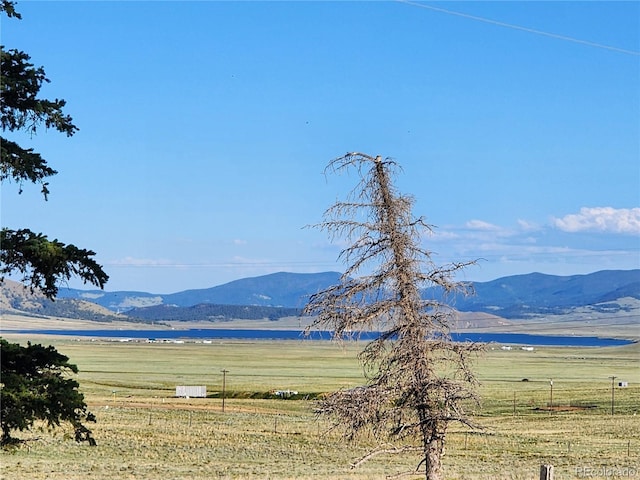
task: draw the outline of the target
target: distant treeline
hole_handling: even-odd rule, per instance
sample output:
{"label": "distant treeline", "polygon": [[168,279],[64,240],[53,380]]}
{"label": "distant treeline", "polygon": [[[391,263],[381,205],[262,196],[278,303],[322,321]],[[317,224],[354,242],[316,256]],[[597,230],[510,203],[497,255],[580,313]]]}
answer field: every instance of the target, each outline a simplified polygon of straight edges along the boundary
{"label": "distant treeline", "polygon": [[146,321],[200,321],[204,320],[213,321],[221,321],[237,319],[255,320],[268,319],[274,321],[286,317],[299,316],[302,310],[295,308],[284,307],[208,304],[200,304],[190,307],[182,307],[166,305],[159,305],[132,309],[126,313],[129,317]]}

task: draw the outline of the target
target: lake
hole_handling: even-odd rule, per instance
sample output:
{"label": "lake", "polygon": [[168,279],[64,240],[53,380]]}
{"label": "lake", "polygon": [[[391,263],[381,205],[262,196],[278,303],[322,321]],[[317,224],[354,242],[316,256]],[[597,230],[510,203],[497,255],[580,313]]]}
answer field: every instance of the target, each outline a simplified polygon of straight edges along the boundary
{"label": "lake", "polygon": [[[255,330],[233,329],[189,329],[187,330],[4,330],[5,333],[11,333],[57,335],[81,337],[147,340],[151,339],[160,340],[205,340],[220,339],[253,340],[331,340],[331,332],[325,331],[313,331],[309,336],[305,336],[300,330]],[[467,341],[485,343],[496,343],[514,345],[591,347],[618,346],[633,343],[628,340],[596,337],[539,335],[510,333],[451,333],[454,341],[462,342]],[[366,332],[359,337],[364,340],[371,340],[378,336],[378,332]]]}

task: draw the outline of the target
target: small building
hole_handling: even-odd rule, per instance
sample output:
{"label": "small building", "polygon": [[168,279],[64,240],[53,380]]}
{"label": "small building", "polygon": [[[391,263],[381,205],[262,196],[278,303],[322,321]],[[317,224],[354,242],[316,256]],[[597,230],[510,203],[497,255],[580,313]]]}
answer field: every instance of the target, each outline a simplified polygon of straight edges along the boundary
{"label": "small building", "polygon": [[192,398],[190,397],[197,398],[206,398],[206,386],[176,386],[176,392],[175,396],[177,397]]}
{"label": "small building", "polygon": [[618,387],[622,387],[623,388],[628,387],[628,382],[626,381],[619,381],[618,383]]}

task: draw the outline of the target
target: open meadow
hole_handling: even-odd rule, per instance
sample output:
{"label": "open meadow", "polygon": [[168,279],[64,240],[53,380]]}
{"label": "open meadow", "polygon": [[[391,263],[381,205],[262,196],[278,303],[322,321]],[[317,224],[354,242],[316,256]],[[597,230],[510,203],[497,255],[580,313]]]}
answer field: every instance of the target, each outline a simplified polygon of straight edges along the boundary
{"label": "open meadow", "polygon": [[[40,428],[18,435],[28,441],[19,448],[0,453],[2,480],[149,479],[381,479],[415,469],[418,457],[379,456],[353,469],[349,465],[366,454],[374,445],[369,437],[347,444],[326,420],[314,417],[312,399],[324,392],[362,384],[362,377],[356,354],[363,345],[310,341],[214,341],[210,343],[157,343],[77,340],[51,337],[31,340],[36,343],[53,344],[81,369],[76,378],[98,423],[89,425],[98,443],[97,448],[73,442],[68,428],[49,432]],[[554,464],[556,480],[584,478],[640,478],[640,344],[612,348],[536,348],[532,350],[490,348],[476,363],[483,401],[473,417],[484,429],[475,431],[455,425],[448,435],[444,463],[448,479],[538,479],[540,464]],[[174,398],[176,385],[206,385],[208,398]],[[273,398],[274,390],[299,392],[290,399]],[[25,342],[27,337],[6,335],[7,340]],[[618,380],[628,382],[628,387],[617,387]],[[224,410],[222,395],[224,369]],[[417,474],[401,478],[421,478]],[[611,376],[616,376],[613,390]]]}

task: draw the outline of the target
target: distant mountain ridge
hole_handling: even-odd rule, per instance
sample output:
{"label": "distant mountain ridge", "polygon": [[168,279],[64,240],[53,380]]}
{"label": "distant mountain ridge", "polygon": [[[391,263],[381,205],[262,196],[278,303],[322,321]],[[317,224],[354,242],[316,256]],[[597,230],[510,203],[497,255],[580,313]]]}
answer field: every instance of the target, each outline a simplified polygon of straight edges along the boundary
{"label": "distant mountain ridge", "polygon": [[337,283],[341,274],[337,272],[327,272],[306,274],[279,272],[263,276],[240,279],[222,285],[204,289],[188,290],[170,294],[156,294],[134,291],[123,291],[109,292],[98,290],[59,289],[58,298],[78,298],[96,303],[113,311],[122,311],[158,305],[168,305],[180,307],[189,307],[204,304],[269,306],[273,307],[302,308],[310,295]]}
{"label": "distant mountain ridge", "polygon": [[605,270],[585,275],[558,276],[535,273],[505,277],[488,282],[474,283],[475,296],[458,299],[454,305],[461,311],[477,311],[493,313],[504,318],[525,318],[534,314],[562,314],[566,309],[608,303],[625,297],[640,299],[640,270]]}
{"label": "distant mountain ridge", "polygon": [[279,272],[273,274],[236,280],[223,285],[201,290],[192,290],[166,295],[163,303],[180,306],[191,306],[204,303],[235,305],[253,305],[295,308],[303,308],[307,301],[309,296],[339,282],[340,273],[332,272],[305,274]]}
{"label": "distant mountain ridge", "polygon": [[[303,307],[311,295],[338,283],[341,274],[337,272],[327,272],[307,274],[281,272],[263,276],[241,279],[207,289],[184,291],[165,295],[130,291],[108,292],[97,290],[60,289],[56,305],[67,304],[70,300],[92,302],[106,308],[101,313],[118,312],[134,318],[148,320],[234,318],[275,318],[293,315]],[[632,270],[606,270],[584,275],[558,276],[534,273],[504,277],[492,281],[471,283],[475,290],[475,296],[454,298],[454,305],[460,312],[483,312],[509,319],[523,319],[543,315],[561,315],[573,309],[589,306],[595,311],[613,313],[628,310],[628,302],[618,302],[623,298],[640,300],[640,269]],[[441,297],[438,289],[429,289],[424,292],[425,297]],[[37,313],[46,315],[46,309],[39,308]],[[6,290],[3,284],[0,292]]]}
{"label": "distant mountain ridge", "polygon": [[95,303],[77,298],[67,298],[51,301],[42,294],[37,292],[31,292],[29,288],[20,283],[5,279],[0,284],[0,313],[5,314],[12,314],[24,316],[44,318],[50,317],[71,318],[81,318],[87,320],[102,322],[120,321],[129,319]]}

